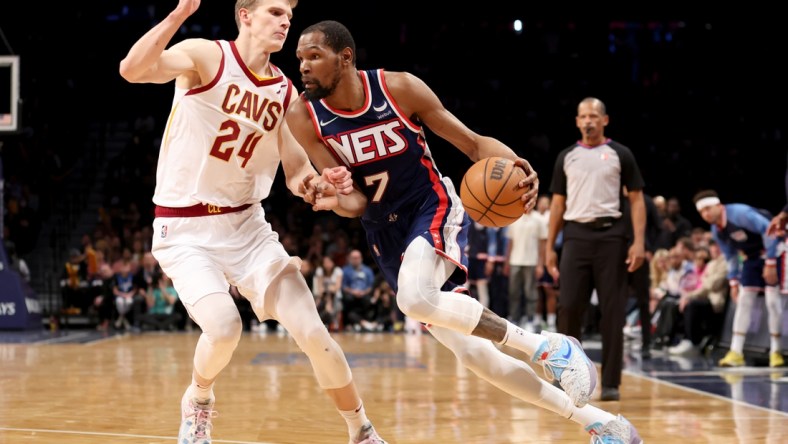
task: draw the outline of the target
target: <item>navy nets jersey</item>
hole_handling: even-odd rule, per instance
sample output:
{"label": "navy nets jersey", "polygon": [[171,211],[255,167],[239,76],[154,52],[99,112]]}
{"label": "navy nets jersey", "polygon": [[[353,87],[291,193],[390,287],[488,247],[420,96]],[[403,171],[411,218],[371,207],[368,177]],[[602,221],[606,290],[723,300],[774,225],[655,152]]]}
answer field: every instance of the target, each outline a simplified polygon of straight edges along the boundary
{"label": "navy nets jersey", "polygon": [[442,199],[450,199],[441,175],[434,163],[421,126],[404,116],[385,88],[383,70],[359,71],[366,91],[366,102],[360,110],[348,112],[330,108],[323,100],[307,102],[314,126],[331,153],[341,165],[346,165],[368,200],[368,206],[362,219],[366,221],[380,221],[399,210],[424,199],[429,193],[438,193]]}
{"label": "navy nets jersey", "polygon": [[340,165],[346,166],[368,201],[362,220],[375,259],[392,287],[396,289],[397,277],[402,255],[412,240],[419,236],[428,240],[441,256],[458,265],[458,271],[451,279],[460,286],[464,282],[467,260],[464,249],[467,242],[467,231],[470,221],[449,178],[441,175],[434,162],[426,141],[422,126],[405,115],[386,88],[384,70],[358,70],[365,92],[366,101],[360,109],[350,112],[332,108],[323,100],[306,100],[302,93],[317,134]]}

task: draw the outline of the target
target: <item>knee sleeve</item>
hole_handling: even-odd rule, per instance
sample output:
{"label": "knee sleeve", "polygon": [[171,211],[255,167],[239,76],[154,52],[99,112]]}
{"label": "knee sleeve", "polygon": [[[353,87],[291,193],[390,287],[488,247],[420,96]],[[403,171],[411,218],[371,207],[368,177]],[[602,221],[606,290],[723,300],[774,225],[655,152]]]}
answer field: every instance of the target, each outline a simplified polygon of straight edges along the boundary
{"label": "knee sleeve", "polygon": [[782,321],[782,312],[783,312],[781,295],[780,295],[778,287],[774,286],[768,286],[765,290],[765,299],[768,316],[769,333],[774,334],[780,334],[782,329],[781,323]]}
{"label": "knee sleeve", "polygon": [[200,327],[202,331],[195,350],[194,359],[194,369],[202,377],[210,380],[214,379],[229,362],[240,340],[242,332],[242,322],[236,306],[228,294],[216,293],[203,298],[193,305],[186,305],[190,315]]}
{"label": "knee sleeve", "polygon": [[440,291],[454,265],[437,255],[433,247],[425,240],[419,237],[410,244],[405,253],[398,277],[397,303],[401,311],[406,315],[421,322],[440,326],[470,334],[479,322],[484,308],[477,300],[459,293]]}

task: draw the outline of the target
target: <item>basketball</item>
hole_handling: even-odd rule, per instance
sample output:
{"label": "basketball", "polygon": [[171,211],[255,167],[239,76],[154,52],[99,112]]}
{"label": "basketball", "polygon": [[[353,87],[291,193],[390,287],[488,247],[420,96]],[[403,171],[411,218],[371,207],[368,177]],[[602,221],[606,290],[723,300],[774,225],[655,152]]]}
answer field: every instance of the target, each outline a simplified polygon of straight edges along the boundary
{"label": "basketball", "polygon": [[516,166],[514,161],[500,157],[489,157],[478,161],[471,166],[465,174],[462,180],[460,190],[460,198],[467,213],[473,220],[487,227],[503,227],[511,224],[523,215],[524,204],[521,200],[522,195],[528,191],[528,187],[524,188],[518,188],[519,182],[527,177],[522,168]]}

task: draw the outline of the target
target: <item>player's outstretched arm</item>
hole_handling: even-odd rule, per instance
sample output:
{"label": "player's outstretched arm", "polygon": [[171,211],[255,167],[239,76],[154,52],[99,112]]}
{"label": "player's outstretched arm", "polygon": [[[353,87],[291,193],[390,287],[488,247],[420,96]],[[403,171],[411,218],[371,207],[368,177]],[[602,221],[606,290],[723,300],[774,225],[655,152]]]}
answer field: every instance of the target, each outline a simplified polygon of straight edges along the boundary
{"label": "player's outstretched arm", "polygon": [[531,189],[523,196],[524,210],[526,213],[535,206],[538,193],[538,176],[527,160],[521,158],[508,146],[495,138],[481,135],[473,131],[443,106],[439,98],[427,84],[417,77],[409,73],[403,72],[386,72],[386,85],[403,113],[412,120],[416,118],[436,134],[451,143],[466,155],[474,162],[487,157],[501,157],[513,160],[521,168],[526,172],[526,178],[521,182],[520,187]]}
{"label": "player's outstretched arm", "polygon": [[186,40],[174,46],[168,50],[164,50],[175,34],[188,17],[196,11],[200,4],[200,0],[180,0],[175,9],[164,19],[142,36],[131,48],[126,56],[120,63],[119,71],[121,76],[128,81],[134,83],[165,83],[190,70],[196,70],[194,61],[188,50],[194,47],[194,43],[188,43],[192,40],[203,41],[199,39]]}

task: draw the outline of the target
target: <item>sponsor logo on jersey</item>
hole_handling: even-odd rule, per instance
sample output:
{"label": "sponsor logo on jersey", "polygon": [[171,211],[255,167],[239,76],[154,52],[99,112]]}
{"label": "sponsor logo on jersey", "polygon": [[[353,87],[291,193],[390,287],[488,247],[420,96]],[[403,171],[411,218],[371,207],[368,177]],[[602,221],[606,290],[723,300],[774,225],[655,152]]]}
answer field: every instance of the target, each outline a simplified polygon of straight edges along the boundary
{"label": "sponsor logo on jersey", "polygon": [[337,116],[333,118],[326,121],[320,120],[319,124],[320,124],[321,127],[323,127],[329,124],[334,121],[339,117]]}

